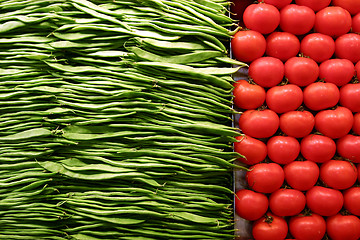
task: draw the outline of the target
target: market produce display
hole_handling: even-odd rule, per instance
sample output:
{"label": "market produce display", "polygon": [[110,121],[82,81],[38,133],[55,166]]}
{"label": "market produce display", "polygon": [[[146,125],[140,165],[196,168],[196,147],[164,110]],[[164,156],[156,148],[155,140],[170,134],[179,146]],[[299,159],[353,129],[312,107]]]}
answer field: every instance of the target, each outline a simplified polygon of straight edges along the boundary
{"label": "market produce display", "polygon": [[358,1],[339,0],[325,1],[311,0],[277,1],[267,0],[256,3],[249,1],[234,1],[234,10],[243,29],[234,35],[231,44],[234,58],[249,64],[247,78],[242,78],[234,84],[234,104],[242,113],[238,115],[238,125],[243,135],[238,137],[234,145],[235,151],[243,155],[237,163],[250,168],[239,181],[246,182],[246,186],[239,184],[236,190],[235,205],[237,221],[249,224],[248,232],[240,231],[239,239],[271,240],[290,239],[307,240],[326,239],[339,240],[360,239],[359,188],[360,138],[359,134],[360,72],[360,43],[359,28],[360,6]]}
{"label": "market produce display", "polygon": [[0,239],[75,239],[82,240],[105,239],[154,240],[165,239],[232,239],[234,233],[232,164],[240,155],[231,149],[236,136],[240,135],[232,126],[232,74],[245,65],[228,57],[229,38],[238,30],[231,31],[234,22],[228,15],[227,7],[231,3],[221,0],[59,0],[0,0],[0,105],[0,204],[1,208]]}

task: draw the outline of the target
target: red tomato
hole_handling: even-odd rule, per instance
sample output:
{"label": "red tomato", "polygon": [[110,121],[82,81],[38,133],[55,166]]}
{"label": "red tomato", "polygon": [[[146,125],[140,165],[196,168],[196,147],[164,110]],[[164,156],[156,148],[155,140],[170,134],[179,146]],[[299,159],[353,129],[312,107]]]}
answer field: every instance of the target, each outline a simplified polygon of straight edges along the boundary
{"label": "red tomato", "polygon": [[354,121],[352,129],[355,134],[360,135],[360,113],[356,113],[355,115],[354,113]]}
{"label": "red tomato", "polygon": [[232,18],[233,18],[240,21],[240,25],[243,25],[242,20],[243,13],[247,7],[253,3],[253,0],[232,0],[233,4],[230,5],[231,11],[233,13]]}
{"label": "red tomato", "polygon": [[243,17],[243,21],[246,27],[249,29],[257,31],[263,34],[267,34],[273,32],[278,26],[280,22],[280,13],[278,9],[272,5],[264,3],[259,3],[261,4],[253,4],[247,7],[244,12]]}
{"label": "red tomato", "polygon": [[338,58],[342,58],[347,59],[351,61],[355,64],[360,60],[360,35],[359,35],[355,33],[349,33],[340,36],[336,39],[335,44],[335,53]]}
{"label": "red tomato", "polygon": [[357,64],[356,62],[355,68],[357,79],[360,79],[360,60]]}
{"label": "red tomato", "polygon": [[312,161],[294,161],[284,166],[283,171],[284,169],[286,183],[287,182],[292,188],[302,191],[306,191],[313,187],[316,183],[318,179],[319,175],[319,168],[317,164]]}
{"label": "red tomato", "polygon": [[331,2],[331,0],[295,0],[296,4],[306,6],[312,9],[312,10],[316,12],[324,8],[329,6]]}
{"label": "red tomato", "polygon": [[316,82],[309,85],[305,88],[303,92],[304,98],[304,102],[305,106],[312,110],[317,111],[321,110],[335,106],[338,102],[340,98],[340,93],[338,88],[335,84],[331,83]]}
{"label": "red tomato", "polygon": [[313,212],[322,216],[331,216],[337,214],[341,209],[343,205],[343,197],[342,193],[338,190],[319,186],[314,186],[314,187],[307,191],[306,194],[307,207]]}
{"label": "red tomato", "polygon": [[355,73],[355,69],[354,65],[350,60],[346,59],[330,59],[321,63],[319,69],[319,74],[320,78],[327,82],[333,83],[338,86],[342,86],[350,82],[353,77]]}
{"label": "red tomato", "polygon": [[335,154],[336,150],[336,145],[334,141],[330,138],[326,136],[320,135],[312,134],[307,136],[302,139],[300,145],[300,149],[301,153],[305,159],[315,162],[319,163],[323,163],[331,159],[332,159]]}
{"label": "red tomato", "polygon": [[319,63],[320,63],[331,58],[333,55],[335,51],[335,42],[332,37],[329,36],[321,33],[313,33],[306,35],[301,41],[300,50],[302,54],[309,57],[315,61]]}
{"label": "red tomato", "polygon": [[297,85],[301,87],[306,86],[314,82],[318,79],[319,73],[319,67],[318,65],[313,59],[304,57],[292,57],[286,61],[284,66],[285,70],[284,74],[290,83]]}
{"label": "red tomato", "polygon": [[310,134],[312,131],[314,127],[315,123],[315,119],[311,112],[307,111],[290,111],[285,113],[280,116],[280,127],[281,131],[290,136],[297,138],[301,138],[306,136]]}
{"label": "red tomato", "polygon": [[273,163],[260,163],[251,167],[246,174],[246,179],[249,186],[255,191],[263,193],[272,193],[280,188],[284,181],[284,172],[282,168],[279,164]]}
{"label": "red tomato", "polygon": [[355,215],[360,216],[360,187],[351,187],[343,192],[344,200],[344,208],[350,212],[350,213]]}
{"label": "red tomato", "polygon": [[265,3],[273,5],[279,9],[280,9],[286,6],[287,5],[288,5],[293,1],[291,0],[263,0],[264,3],[265,1]]}
{"label": "red tomato", "polygon": [[250,64],[248,73],[254,82],[263,87],[267,88],[275,86],[281,82],[284,76],[284,65],[279,59],[272,57],[262,57],[257,59]]}
{"label": "red tomato", "polygon": [[303,93],[301,89],[301,88],[296,85],[292,84],[285,84],[287,85],[275,86],[269,89],[268,90],[266,94],[266,103],[269,108],[277,113],[284,113],[289,111],[296,110],[302,104],[303,100]]}
{"label": "red tomato", "polygon": [[258,85],[252,84],[245,80],[238,80],[234,85],[233,93],[234,97],[234,104],[238,107],[244,109],[255,109],[259,107],[264,103],[266,95],[265,89]]}
{"label": "red tomato", "polygon": [[354,167],[351,163],[347,161],[337,160],[331,160],[322,164],[320,168],[320,179],[328,186],[335,189],[342,190],[349,188],[357,181],[357,177],[358,175],[356,167]]}
{"label": "red tomato", "polygon": [[360,13],[356,14],[352,19],[352,32],[356,33],[360,33]]}
{"label": "red tomato", "polygon": [[265,52],[266,48],[266,40],[264,36],[260,33],[255,31],[249,30],[247,31],[239,31],[234,35],[232,40],[231,41],[231,46],[234,56],[237,60],[246,62],[250,62],[254,60],[263,56]]}
{"label": "red tomato", "polygon": [[321,33],[334,37],[340,36],[349,32],[351,28],[352,21],[350,13],[346,10],[340,7],[334,6],[329,6],[317,12],[315,18],[315,31]]}
{"label": "red tomato", "polygon": [[355,83],[357,84],[347,84],[341,87],[340,90],[340,104],[345,107],[349,109],[353,112],[360,112],[360,83]]}
{"label": "red tomato", "polygon": [[326,230],[326,222],[323,217],[317,214],[313,213],[310,215],[305,215],[307,216],[301,215],[295,216],[290,218],[289,223],[289,229],[292,236],[298,240],[320,240],[324,237]]}
{"label": "red tomato", "polygon": [[337,140],[337,151],[340,156],[351,161],[355,163],[360,163],[360,136],[357,136],[349,134]]}
{"label": "red tomato", "polygon": [[333,110],[323,110],[319,112],[315,115],[315,128],[321,133],[329,137],[334,139],[342,137],[349,133],[353,125],[353,115],[351,111],[347,108],[343,107],[338,107]]}
{"label": "red tomato", "polygon": [[315,15],[314,11],[310,8],[306,6],[302,6],[294,4],[291,4],[286,6],[280,10],[280,28],[285,32],[289,32],[296,35],[302,35],[307,33],[313,28],[315,21]]}
{"label": "red tomato", "polygon": [[266,39],[266,55],[280,59],[281,61],[285,61],[290,58],[295,56],[299,53],[300,47],[300,42],[298,38],[293,34],[286,32],[272,32]]}
{"label": "red tomato", "polygon": [[245,136],[238,136],[235,138],[239,141],[234,143],[234,148],[235,152],[239,153],[245,157],[246,158],[238,158],[239,161],[245,164],[252,165],[256,164],[262,161],[266,158],[267,154],[267,148],[266,144],[259,140],[251,137],[249,136],[243,135]]}
{"label": "red tomato", "polygon": [[264,216],[265,213],[267,212],[269,203],[268,199],[264,194],[255,192],[250,190],[242,189],[237,192],[235,198],[235,210],[238,215],[242,218],[247,220],[252,221],[259,219]]}
{"label": "red tomato", "polygon": [[277,163],[280,164],[287,164],[295,160],[298,156],[300,152],[300,144],[294,137],[286,136],[273,136],[268,140],[267,144],[267,148],[268,156],[272,161]]}
{"label": "red tomato", "polygon": [[360,2],[355,0],[333,0],[332,3],[334,5],[339,6],[345,9],[351,13],[353,15],[354,15],[360,12]]}
{"label": "red tomato", "polygon": [[288,226],[285,220],[281,217],[275,215],[271,213],[266,213],[268,214],[264,217],[254,222],[252,228],[252,234],[255,240],[282,240],[286,238],[288,231]]}
{"label": "red tomato", "polygon": [[280,189],[272,193],[269,198],[269,205],[271,212],[279,216],[293,216],[297,215],[305,208],[306,202],[306,197],[301,191],[293,189],[288,189],[284,188],[286,189]]}
{"label": "red tomato", "polygon": [[261,111],[253,110],[248,110],[241,114],[239,121],[239,127],[243,133],[252,137],[259,138],[267,138],[275,134],[279,126],[279,117],[274,111],[267,109]]}
{"label": "red tomato", "polygon": [[327,233],[331,240],[358,240],[360,237],[360,219],[357,217],[353,215],[345,215],[337,214],[328,218],[327,217],[326,223]]}

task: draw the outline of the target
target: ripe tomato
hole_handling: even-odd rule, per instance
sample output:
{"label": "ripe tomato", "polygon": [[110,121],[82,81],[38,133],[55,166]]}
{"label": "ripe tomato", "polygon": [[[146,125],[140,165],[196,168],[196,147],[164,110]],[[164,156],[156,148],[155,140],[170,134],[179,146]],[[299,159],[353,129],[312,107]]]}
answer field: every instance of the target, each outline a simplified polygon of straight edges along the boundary
{"label": "ripe tomato", "polygon": [[352,129],[355,134],[360,135],[360,113],[356,113],[355,115],[354,113],[354,121]]}
{"label": "ripe tomato", "polygon": [[236,192],[235,201],[235,210],[238,215],[242,218],[247,220],[252,221],[259,219],[264,216],[265,213],[267,212],[269,203],[268,199],[264,194],[255,192],[250,190],[243,189]]}
{"label": "ripe tomato", "polygon": [[299,53],[300,47],[300,42],[298,38],[293,34],[286,32],[272,32],[266,39],[266,55],[280,59],[281,61],[285,61],[290,58],[295,56]]}
{"label": "ripe tomato", "polygon": [[283,171],[284,169],[286,183],[287,182],[292,188],[302,191],[306,191],[312,188],[316,183],[318,179],[319,175],[319,168],[317,164],[315,162],[311,161],[294,161],[284,166]]}
{"label": "ripe tomato", "polygon": [[333,110],[323,110],[319,112],[315,115],[315,128],[321,133],[329,137],[334,139],[342,137],[349,133],[353,125],[353,114],[348,108],[344,107],[338,107]]}
{"label": "ripe tomato", "polygon": [[266,109],[261,111],[253,110],[248,110],[241,114],[239,121],[239,127],[243,133],[252,137],[259,138],[267,138],[275,134],[279,126],[279,118],[277,114],[273,111],[269,109]]}
{"label": "ripe tomato", "polygon": [[337,214],[328,218],[327,217],[326,223],[327,233],[331,240],[358,240],[360,237],[360,219],[357,217],[353,215],[345,215]]}
{"label": "ripe tomato", "polygon": [[345,9],[351,13],[353,15],[354,15],[360,12],[360,3],[359,1],[349,0],[333,0],[332,3],[333,5],[341,7]]}
{"label": "ripe tomato", "polygon": [[246,174],[246,179],[249,186],[255,191],[263,193],[272,193],[280,188],[284,181],[284,172],[282,168],[279,164],[273,163],[261,163],[251,166]]}
{"label": "ripe tomato", "polygon": [[340,98],[340,93],[338,88],[335,84],[331,83],[316,82],[309,85],[305,88],[303,92],[304,98],[304,102],[305,106],[312,110],[317,111],[321,110],[335,106],[338,102]]}
{"label": "ripe tomato", "polygon": [[247,31],[239,31],[234,35],[232,41],[231,39],[231,44],[232,52],[237,60],[246,62],[250,62],[254,60],[263,56],[265,52],[266,48],[266,40],[264,36],[260,33],[255,31],[249,30]]}
{"label": "ripe tomato", "polygon": [[315,119],[311,112],[307,111],[290,111],[285,113],[280,116],[280,127],[281,131],[285,133],[286,135],[291,136],[297,138],[301,138],[306,136],[309,135],[312,131],[314,127],[315,123]]}
{"label": "ripe tomato", "polygon": [[245,136],[238,136],[235,138],[239,141],[234,143],[234,148],[235,152],[239,153],[245,157],[246,158],[238,158],[239,161],[245,164],[249,165],[253,165],[258,163],[262,161],[266,158],[267,154],[267,148],[266,144],[259,140],[251,137],[249,136],[243,135]]}
{"label": "ripe tomato", "polygon": [[315,18],[315,31],[321,33],[334,37],[340,36],[350,31],[351,27],[352,21],[350,13],[346,10],[340,7],[334,6],[329,6],[317,12]]}
{"label": "ripe tomato", "polygon": [[257,31],[263,34],[267,34],[273,32],[278,26],[280,22],[280,13],[278,9],[272,5],[264,3],[259,3],[261,4],[253,4],[247,7],[244,12],[243,17],[243,21],[246,27],[249,29]]}
{"label": "ripe tomato", "polygon": [[233,13],[232,18],[239,20],[239,25],[244,26],[242,20],[243,13],[248,6],[252,4],[253,4],[253,0],[232,0],[233,4],[230,5],[231,12]]}
{"label": "ripe tomato", "polygon": [[313,28],[315,21],[315,15],[314,11],[310,8],[306,6],[302,6],[294,4],[291,4],[284,7],[280,10],[280,28],[285,32],[289,32],[296,35],[302,35],[307,33]]}
{"label": "ripe tomato", "polygon": [[327,82],[333,83],[338,86],[342,86],[350,82],[353,77],[355,73],[355,69],[354,65],[350,60],[346,59],[330,59],[321,63],[319,69],[319,74],[320,78]]}
{"label": "ripe tomato", "polygon": [[360,33],[360,11],[359,13],[355,15],[352,19],[352,32],[356,33]]}
{"label": "ripe tomato", "polygon": [[301,153],[305,159],[315,162],[319,163],[323,163],[331,159],[332,159],[335,154],[336,150],[336,145],[334,141],[330,138],[326,136],[320,135],[312,134],[307,136],[302,139],[300,145],[300,149]]}
{"label": "ripe tomato", "polygon": [[316,12],[324,8],[329,6],[331,2],[331,0],[295,0],[296,4],[306,6],[312,9],[312,10]]}
{"label": "ripe tomato", "polygon": [[250,84],[248,81],[244,80],[238,80],[234,85],[233,93],[234,97],[234,104],[238,107],[244,109],[255,109],[259,107],[264,103],[266,95],[264,88],[258,85],[254,84]]}
{"label": "ripe tomato", "polygon": [[337,151],[340,156],[351,161],[355,163],[360,163],[360,136],[357,136],[349,134],[337,140]]}
{"label": "ripe tomato", "polygon": [[349,188],[357,181],[357,177],[358,175],[356,167],[354,167],[351,163],[347,161],[337,160],[331,160],[322,164],[320,168],[320,179],[328,186],[335,189],[341,190]]}
{"label": "ripe tomato", "polygon": [[357,78],[360,79],[360,60],[357,64],[356,62],[355,69]]}
{"label": "ripe tomato", "polygon": [[294,137],[286,136],[273,136],[268,140],[267,145],[267,150],[268,156],[272,161],[277,163],[280,164],[287,164],[295,160],[298,156],[300,152],[300,144]]}
{"label": "ripe tomato", "polygon": [[323,217],[317,214],[313,213],[310,215],[301,215],[295,216],[290,218],[289,223],[289,229],[292,236],[298,240],[320,240],[324,237],[326,230],[326,222]]}
{"label": "ripe tomato", "polygon": [[296,85],[292,84],[285,84],[287,85],[275,86],[269,89],[268,90],[266,94],[266,103],[269,108],[270,109],[277,113],[284,113],[290,111],[295,110],[302,104],[303,100],[303,93],[301,89],[301,88]]}
{"label": "ripe tomato", "polygon": [[345,107],[349,109],[353,112],[360,112],[360,83],[355,83],[357,84],[347,84],[341,87],[340,90],[340,104]]}
{"label": "ripe tomato", "polygon": [[347,59],[351,61],[355,64],[360,60],[360,35],[353,33],[350,33],[339,36],[336,40],[335,43],[335,53],[338,58],[342,58]]}
{"label": "ripe tomato", "polygon": [[293,189],[284,189],[282,188],[272,193],[269,198],[269,205],[271,212],[278,216],[293,216],[297,215],[305,208],[306,202],[306,197],[301,191]]}
{"label": "ripe tomato", "polygon": [[263,87],[267,88],[275,86],[281,82],[284,76],[284,65],[279,59],[272,57],[261,57],[252,62],[249,67],[248,74],[252,79],[254,82]]}
{"label": "ripe tomato", "polygon": [[329,36],[321,33],[312,33],[307,35],[301,40],[300,51],[304,55],[309,57],[315,61],[319,63],[320,63],[331,58],[333,55],[335,51],[335,42],[332,37]]}
{"label": "ripe tomato", "polygon": [[286,238],[288,231],[288,226],[285,220],[281,217],[275,215],[271,213],[267,213],[264,217],[259,219],[253,223],[252,230],[252,234],[255,240],[283,240]]}
{"label": "ripe tomato", "polygon": [[291,83],[301,87],[306,86],[314,82],[318,79],[319,73],[319,67],[317,63],[312,59],[311,58],[299,57],[292,57],[285,62],[284,66],[285,70],[284,74],[287,79],[288,79],[289,83]]}
{"label": "ripe tomato", "polygon": [[355,215],[360,216],[360,187],[351,187],[343,192],[344,200],[344,208],[350,212],[350,213]]}
{"label": "ripe tomato", "polygon": [[268,4],[270,4],[278,8],[279,9],[280,9],[286,6],[287,5],[288,5],[293,1],[291,0],[266,0],[262,1]]}
{"label": "ripe tomato", "polygon": [[343,205],[343,197],[342,193],[338,190],[319,186],[314,186],[314,187],[307,191],[306,194],[307,207],[313,212],[322,216],[331,216],[337,214],[341,209]]}

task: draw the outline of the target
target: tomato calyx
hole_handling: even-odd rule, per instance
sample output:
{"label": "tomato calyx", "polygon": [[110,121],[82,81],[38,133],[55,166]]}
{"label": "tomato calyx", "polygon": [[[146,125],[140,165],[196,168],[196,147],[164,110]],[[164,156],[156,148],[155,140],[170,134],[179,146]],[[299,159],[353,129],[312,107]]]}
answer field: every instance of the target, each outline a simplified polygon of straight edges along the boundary
{"label": "tomato calyx", "polygon": [[265,220],[263,221],[269,224],[271,224],[273,222],[274,218],[272,216],[266,215],[264,216]]}

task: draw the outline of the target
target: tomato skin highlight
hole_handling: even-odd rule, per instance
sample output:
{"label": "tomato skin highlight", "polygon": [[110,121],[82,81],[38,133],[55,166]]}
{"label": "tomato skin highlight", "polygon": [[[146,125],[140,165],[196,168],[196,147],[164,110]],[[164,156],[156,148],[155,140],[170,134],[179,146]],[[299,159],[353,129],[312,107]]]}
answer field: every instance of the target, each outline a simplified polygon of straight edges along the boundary
{"label": "tomato skin highlight", "polygon": [[245,134],[255,138],[267,138],[275,134],[279,126],[279,118],[277,114],[273,111],[269,109],[259,111],[255,110],[247,110],[240,115],[239,123],[239,127],[242,131]]}
{"label": "tomato skin highlight", "polygon": [[280,10],[280,27],[284,32],[288,32],[297,35],[302,35],[308,33],[313,27],[315,23],[315,12],[310,8],[306,6],[304,6],[293,4],[291,4],[284,7]]}
{"label": "tomato skin highlight", "polygon": [[245,158],[238,158],[237,160],[241,162],[242,163],[249,165],[253,165],[265,160],[265,159],[267,155],[267,147],[265,143],[257,139],[245,135],[243,136],[237,136],[236,139],[240,142],[235,142],[234,144],[234,148],[235,152],[242,154]]}
{"label": "tomato skin highlight", "polygon": [[354,163],[360,163],[360,136],[357,136],[349,134],[337,140],[337,151],[340,156],[353,162]]}
{"label": "tomato skin highlight", "polygon": [[235,203],[235,210],[236,212],[240,217],[250,221],[254,221],[263,217],[266,212],[267,212],[269,203],[268,199],[264,194],[255,192],[250,190],[243,189],[236,192]]}
{"label": "tomato skin highlight", "polygon": [[249,168],[249,170],[246,174],[246,180],[248,184],[254,191],[262,193],[272,193],[280,188],[284,181],[284,172],[282,168],[279,164],[273,163],[259,163]]}
{"label": "tomato skin highlight", "polygon": [[313,212],[322,216],[332,216],[338,213],[341,209],[343,205],[343,197],[342,193],[338,190],[324,187],[320,186],[314,186],[314,187],[307,191],[306,194],[306,200],[308,208]]}
{"label": "tomato skin highlight", "polygon": [[336,6],[331,6],[324,8],[316,13],[314,28],[315,26],[315,31],[324,34],[328,35],[332,37],[336,37],[340,36],[349,32],[351,28],[352,20],[351,16],[349,12],[343,8]]}
{"label": "tomato skin highlight", "polygon": [[238,107],[244,109],[255,109],[259,107],[264,103],[266,95],[266,91],[262,87],[258,85],[252,84],[245,80],[238,80],[234,85],[233,93],[234,97],[234,104]]}
{"label": "tomato skin highlight", "polygon": [[329,36],[321,33],[313,33],[306,35],[301,41],[300,48],[300,52],[305,56],[309,57],[318,63],[320,63],[327,60],[331,58],[335,52],[335,42],[332,37]]}
{"label": "tomato skin highlight", "polygon": [[300,144],[295,138],[288,136],[272,136],[267,142],[267,149],[268,157],[274,162],[280,164],[287,164],[295,160],[298,156],[300,152]]}
{"label": "tomato skin highlight", "polygon": [[360,112],[360,83],[355,83],[357,84],[347,84],[341,87],[340,90],[340,104],[353,112]]}
{"label": "tomato skin highlight", "polygon": [[293,189],[279,189],[271,194],[269,198],[269,207],[271,212],[278,216],[293,216],[297,215],[305,208],[306,202],[306,197],[301,191]]}
{"label": "tomato skin highlight", "polygon": [[319,75],[319,67],[317,63],[312,59],[311,58],[299,57],[292,57],[285,62],[284,67],[285,71],[284,74],[287,79],[288,79],[289,83],[302,87],[306,86],[314,82],[318,79]]}
{"label": "tomato skin highlight", "polygon": [[321,133],[333,139],[341,138],[342,137],[349,133],[353,125],[353,121],[354,121],[352,112],[348,108],[344,107],[338,107],[333,110],[323,110],[319,112],[315,115],[315,128]]}
{"label": "tomato skin highlight", "polygon": [[295,0],[296,4],[306,6],[310,8],[315,12],[316,12],[324,8],[329,6],[331,2],[331,0]]}
{"label": "tomato skin highlight", "polygon": [[296,238],[298,240],[320,240],[324,237],[326,230],[326,222],[323,217],[317,214],[313,213],[311,215],[307,216],[301,215],[295,216],[290,218],[289,223],[289,230],[292,236]]}
{"label": "tomato skin highlight", "polygon": [[280,127],[281,131],[285,133],[286,135],[297,138],[301,138],[306,136],[310,134],[312,131],[314,127],[315,123],[315,118],[311,112],[307,111],[290,111],[285,113],[280,116]]}
{"label": "tomato skin highlight", "polygon": [[265,88],[269,88],[275,86],[281,82],[284,76],[284,64],[279,59],[272,57],[261,57],[252,62],[249,67],[248,74],[251,79],[257,84]]}
{"label": "tomato skin highlight", "polygon": [[343,192],[344,200],[344,208],[354,215],[360,216],[360,187],[351,187]]}
{"label": "tomato skin highlight", "polygon": [[322,164],[320,168],[320,179],[328,186],[335,189],[342,190],[349,188],[354,185],[357,180],[358,173],[356,167],[354,167],[351,163],[347,161],[337,160],[331,160]]}
{"label": "tomato skin highlight", "polygon": [[262,3],[258,4],[252,4],[248,6],[245,10],[243,14],[243,21],[245,25],[247,28],[252,30],[257,31],[263,34],[268,34],[274,31],[278,26],[280,22],[280,13],[278,9],[274,6],[270,4]]}
{"label": "tomato skin highlight", "polygon": [[[288,226],[286,221],[281,217],[275,215],[275,214],[268,212],[266,216],[254,222],[252,228],[252,234],[255,240],[282,240],[286,238],[288,231]],[[267,222],[267,217],[271,217],[272,222]]]}
{"label": "tomato skin highlight", "polygon": [[266,39],[266,55],[277,58],[284,62],[289,59],[289,58],[294,57],[299,53],[300,49],[300,42],[298,38],[293,34],[288,32],[272,32]]}
{"label": "tomato skin highlight", "polygon": [[353,33],[349,33],[340,36],[336,39],[335,44],[335,55],[339,58],[347,59],[349,60],[355,64],[360,60],[360,35]]}
{"label": "tomato skin highlight", "polygon": [[332,217],[327,218],[326,223],[327,233],[329,237],[333,240],[358,240],[360,237],[360,219],[357,217],[353,215],[345,215],[337,214],[334,216],[330,216]]}
{"label": "tomato skin highlight", "polygon": [[350,60],[346,59],[330,59],[321,63],[319,69],[319,76],[322,80],[323,78],[325,82],[333,83],[339,87],[344,85],[350,82],[353,77],[355,73],[355,69],[354,65]]}
{"label": "tomato skin highlight", "polygon": [[303,92],[304,98],[304,102],[305,106],[312,110],[317,111],[332,107],[336,105],[339,102],[340,98],[340,92],[338,88],[335,84],[331,83],[316,82],[309,85],[305,88]]}
{"label": "tomato skin highlight", "polygon": [[303,138],[300,143],[300,149],[301,153],[305,159],[318,163],[323,163],[331,159],[332,159],[336,152],[336,144],[333,139],[330,138],[326,136],[320,135],[312,134]]}
{"label": "tomato skin highlight", "polygon": [[316,183],[319,177],[319,175],[320,171],[318,166],[315,162],[306,160],[307,161],[295,161],[288,164],[284,166],[285,179],[288,184],[293,188],[302,191],[306,191],[312,188]]}
{"label": "tomato skin highlight", "polygon": [[269,108],[270,109],[277,113],[283,113],[295,110],[302,104],[303,100],[303,93],[301,89],[301,88],[296,85],[292,84],[288,84],[280,86],[275,86],[269,89],[266,93],[266,103]]}
{"label": "tomato skin highlight", "polygon": [[249,30],[245,31],[239,31],[234,35],[232,40],[231,41],[231,47],[235,58],[240,61],[247,62],[251,62],[258,58],[262,57],[264,55],[266,48],[266,40],[264,36],[260,33],[252,30]]}

